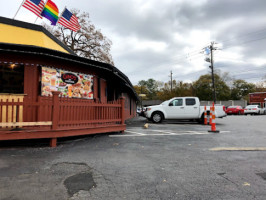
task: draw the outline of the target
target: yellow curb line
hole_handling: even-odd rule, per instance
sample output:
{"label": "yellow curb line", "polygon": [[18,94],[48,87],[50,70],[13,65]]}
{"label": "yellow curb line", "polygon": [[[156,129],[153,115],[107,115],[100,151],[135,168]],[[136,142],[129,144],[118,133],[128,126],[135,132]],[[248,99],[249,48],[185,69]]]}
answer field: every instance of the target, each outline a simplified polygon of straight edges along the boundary
{"label": "yellow curb line", "polygon": [[216,148],[212,148],[208,150],[212,151],[266,151],[266,147],[218,147]]}

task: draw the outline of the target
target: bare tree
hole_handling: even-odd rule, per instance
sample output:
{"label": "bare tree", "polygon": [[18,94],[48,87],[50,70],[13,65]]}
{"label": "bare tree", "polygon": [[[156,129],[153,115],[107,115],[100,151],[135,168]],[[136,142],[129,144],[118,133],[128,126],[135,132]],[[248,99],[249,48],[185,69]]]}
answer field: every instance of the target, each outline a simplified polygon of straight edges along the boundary
{"label": "bare tree", "polygon": [[96,29],[89,19],[89,14],[84,12],[82,13],[78,10],[71,10],[71,12],[75,14],[79,19],[79,22],[81,26],[80,30],[76,32],[70,30],[58,24],[54,29],[49,28],[46,24],[45,26],[51,33],[65,44],[78,55],[89,59],[107,63],[114,65],[114,63],[110,52],[112,41],[103,35],[100,30]]}

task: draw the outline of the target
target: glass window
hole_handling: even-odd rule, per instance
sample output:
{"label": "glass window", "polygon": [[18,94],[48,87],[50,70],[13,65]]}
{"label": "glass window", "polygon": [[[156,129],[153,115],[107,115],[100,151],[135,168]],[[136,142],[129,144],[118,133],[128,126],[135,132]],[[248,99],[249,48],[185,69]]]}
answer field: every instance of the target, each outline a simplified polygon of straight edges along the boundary
{"label": "glass window", "polygon": [[183,99],[176,99],[171,102],[173,106],[182,106],[183,104]]}
{"label": "glass window", "polygon": [[0,93],[6,93],[23,94],[24,92],[24,65],[18,64],[0,64]]}
{"label": "glass window", "polygon": [[186,105],[188,106],[192,106],[196,104],[196,100],[193,98],[186,98]]}

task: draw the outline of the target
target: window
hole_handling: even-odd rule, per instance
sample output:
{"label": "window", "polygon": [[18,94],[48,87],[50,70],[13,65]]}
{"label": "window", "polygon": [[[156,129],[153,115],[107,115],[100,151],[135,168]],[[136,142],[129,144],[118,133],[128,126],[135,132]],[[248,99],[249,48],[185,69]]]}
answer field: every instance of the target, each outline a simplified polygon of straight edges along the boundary
{"label": "window", "polygon": [[175,106],[182,106],[183,104],[183,99],[177,99],[173,100],[170,104],[170,105]]}
{"label": "window", "polygon": [[186,105],[188,106],[192,106],[196,104],[196,100],[193,98],[186,98]]}
{"label": "window", "polygon": [[6,93],[23,94],[24,92],[24,65],[18,64],[0,64],[0,93]]}

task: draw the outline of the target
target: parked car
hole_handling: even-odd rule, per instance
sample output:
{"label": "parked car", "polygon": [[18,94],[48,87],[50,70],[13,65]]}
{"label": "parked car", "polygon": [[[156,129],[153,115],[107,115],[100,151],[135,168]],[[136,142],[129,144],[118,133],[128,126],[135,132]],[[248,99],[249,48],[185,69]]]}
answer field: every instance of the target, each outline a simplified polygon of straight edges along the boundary
{"label": "parked car", "polygon": [[245,115],[250,114],[252,115],[257,114],[263,114],[264,110],[259,107],[261,106],[257,105],[250,105],[246,106],[246,108],[244,109],[244,113]]}
{"label": "parked car", "polygon": [[[200,106],[200,102],[198,97],[176,97],[155,106],[149,106],[145,111],[145,117],[151,120],[155,123],[159,123],[163,121],[162,120],[166,119],[187,120],[197,120],[197,121],[202,123],[204,120],[204,106]],[[215,114],[216,118],[222,118],[226,116],[225,109],[226,108],[222,105],[215,105]],[[207,113],[211,112],[210,111],[210,106],[206,106]]]}
{"label": "parked car", "polygon": [[227,107],[226,111],[225,111],[228,115],[233,114],[241,115],[244,114],[244,108],[243,110],[242,106],[237,106],[239,105],[235,106],[231,106]]}
{"label": "parked car", "polygon": [[138,116],[143,116],[144,118],[144,113],[146,109],[145,107],[141,108],[137,108],[137,112]]}
{"label": "parked car", "polygon": [[138,115],[140,115],[142,111],[142,109],[141,108],[137,108],[137,111],[136,111]]}

